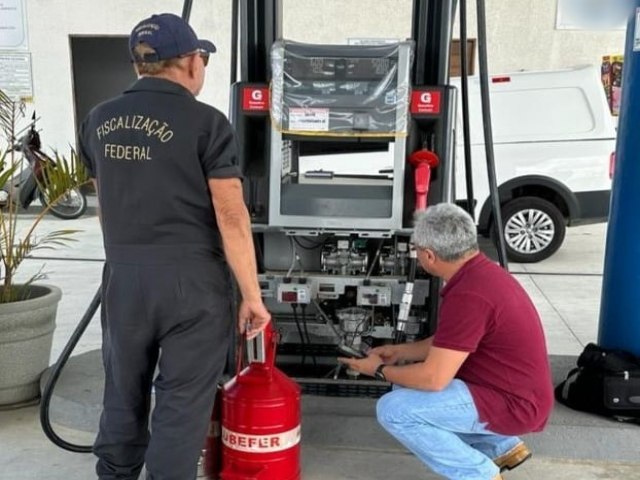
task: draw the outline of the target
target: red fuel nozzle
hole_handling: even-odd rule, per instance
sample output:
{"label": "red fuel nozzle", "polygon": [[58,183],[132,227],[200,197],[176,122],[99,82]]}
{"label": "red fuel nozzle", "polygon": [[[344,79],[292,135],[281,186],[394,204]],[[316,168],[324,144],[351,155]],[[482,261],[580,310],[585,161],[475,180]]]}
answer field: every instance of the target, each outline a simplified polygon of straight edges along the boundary
{"label": "red fuel nozzle", "polygon": [[416,211],[427,209],[427,198],[429,189],[431,173],[431,169],[437,167],[439,163],[439,158],[435,153],[426,149],[422,149],[414,152],[409,156],[409,163],[415,167],[415,192],[416,198],[415,207]]}

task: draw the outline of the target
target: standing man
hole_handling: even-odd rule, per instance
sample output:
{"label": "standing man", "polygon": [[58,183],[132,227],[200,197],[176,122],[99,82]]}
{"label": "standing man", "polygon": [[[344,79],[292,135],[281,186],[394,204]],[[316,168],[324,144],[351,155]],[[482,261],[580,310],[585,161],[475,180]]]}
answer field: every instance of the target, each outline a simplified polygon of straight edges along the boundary
{"label": "standing man", "polygon": [[[95,182],[99,200],[106,258],[103,280],[102,328],[105,377],[104,407],[94,451],[98,458],[97,473],[101,480],[135,480],[146,462],[148,480],[190,480],[196,477],[197,461],[205,437],[217,383],[224,368],[233,328],[232,279],[226,262],[234,273],[242,296],[238,324],[241,334],[247,329],[252,337],[271,320],[261,300],[249,217],[243,199],[234,132],[221,112],[195,100],[202,88],[209,55],[216,51],[213,43],[200,39],[182,18],[168,13],[146,18],[133,29],[128,44],[139,80],[121,95],[94,108],[83,123],[80,135],[81,156]],[[152,418],[152,435],[148,427],[152,382],[155,388],[155,407]]]}
{"label": "standing man", "polygon": [[435,472],[451,480],[499,480],[501,470],[514,468],[530,457],[532,453],[516,435],[541,431],[548,420],[553,404],[553,390],[543,330],[538,314],[527,294],[514,278],[479,252],[475,224],[464,210],[452,204],[438,204],[417,215],[413,239],[420,263],[427,272],[447,282],[441,293],[442,299],[438,326],[434,337],[410,344],[384,346],[373,349],[365,360],[339,359],[356,371],[388,381],[400,387],[382,397],[377,404],[377,417],[382,426]]}

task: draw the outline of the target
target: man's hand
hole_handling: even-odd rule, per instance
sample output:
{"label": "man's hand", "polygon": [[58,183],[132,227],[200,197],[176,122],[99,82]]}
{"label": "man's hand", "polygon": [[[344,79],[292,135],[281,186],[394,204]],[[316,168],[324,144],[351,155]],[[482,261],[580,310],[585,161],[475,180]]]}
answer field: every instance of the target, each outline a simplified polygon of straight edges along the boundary
{"label": "man's hand", "polygon": [[241,335],[247,332],[247,339],[252,339],[267,326],[271,319],[271,316],[261,300],[255,301],[245,301],[243,300],[240,306],[238,314],[238,328]]}
{"label": "man's hand", "polygon": [[373,348],[369,353],[378,355],[386,365],[394,365],[398,363],[402,359],[400,355],[400,350],[399,345],[384,345],[377,347]]}
{"label": "man's hand", "polygon": [[361,359],[357,359],[342,357],[337,358],[341,363],[346,364],[349,368],[353,370],[369,376],[374,377],[375,376],[375,372],[379,365],[384,363],[381,357],[375,353],[371,352],[367,358]]}

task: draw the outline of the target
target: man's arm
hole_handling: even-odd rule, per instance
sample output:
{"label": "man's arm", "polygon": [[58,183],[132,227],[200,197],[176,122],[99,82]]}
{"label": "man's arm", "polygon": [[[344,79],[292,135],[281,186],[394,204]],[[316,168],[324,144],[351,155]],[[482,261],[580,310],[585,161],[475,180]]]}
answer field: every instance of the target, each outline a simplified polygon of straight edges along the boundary
{"label": "man's arm", "polygon": [[254,247],[251,230],[250,219],[244,200],[241,183],[238,178],[226,178],[222,179],[210,178],[208,182],[218,227],[221,234],[225,255],[239,286],[243,301],[239,314],[239,328],[243,333],[245,323],[249,322],[253,334],[262,329],[269,322],[270,317],[263,304],[258,281]]}
{"label": "man's arm", "polygon": [[[427,357],[423,362],[400,366],[389,365],[384,368],[384,375],[388,382],[408,388],[430,391],[440,391],[447,387],[455,377],[458,371],[470,353],[460,351],[431,346]],[[373,352],[366,358],[360,360],[356,359],[340,358],[341,362],[348,364],[351,369],[373,377],[377,368],[383,362],[383,358]]]}
{"label": "man's arm", "polygon": [[430,337],[422,340],[410,343],[406,343],[398,346],[402,347],[399,354],[401,359],[410,362],[421,362],[425,360],[430,353],[433,337]]}
{"label": "man's arm", "polygon": [[454,378],[462,365],[469,355],[469,352],[458,351],[454,350],[436,347],[431,347],[427,358],[422,362],[404,366],[389,366],[384,368],[384,374],[387,380],[391,383],[410,388],[431,391],[440,391],[447,387]]}
{"label": "man's arm", "polygon": [[416,342],[393,345],[385,345],[374,348],[369,352],[380,356],[386,364],[392,365],[401,362],[423,362],[427,357],[432,344],[433,337],[430,337]]}

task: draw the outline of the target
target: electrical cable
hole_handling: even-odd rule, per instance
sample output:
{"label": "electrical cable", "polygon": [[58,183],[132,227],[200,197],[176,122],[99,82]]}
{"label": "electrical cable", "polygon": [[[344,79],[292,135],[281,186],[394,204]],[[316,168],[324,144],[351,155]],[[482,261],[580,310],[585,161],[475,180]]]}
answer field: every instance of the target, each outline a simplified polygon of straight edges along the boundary
{"label": "electrical cable", "polygon": [[[309,336],[306,314],[306,304],[300,304],[301,309],[302,319],[302,323],[306,339],[307,344],[310,348],[311,344],[310,335]],[[316,357],[311,348],[311,356],[315,368],[317,365],[317,361]]]}
{"label": "electrical cable", "polygon": [[293,242],[293,237],[289,237],[290,244],[291,248],[291,263],[289,269],[286,274],[285,278],[290,278],[295,266],[297,253],[295,247],[294,240]]}
{"label": "electrical cable", "polygon": [[79,340],[85,331],[96,312],[101,302],[101,286],[94,296],[88,308],[64,348],[58,360],[52,369],[42,392],[42,397],[40,407],[40,422],[43,430],[48,439],[61,448],[76,453],[92,453],[93,449],[92,445],[79,445],[68,442],[61,438],[54,430],[51,424],[50,417],[50,404],[54,389],[60,375]]}
{"label": "electrical cable", "polygon": [[303,331],[300,324],[297,313],[297,304],[293,303],[291,305],[293,313],[294,321],[296,325],[300,339],[302,351],[302,356],[301,365],[305,365],[306,355],[306,351],[307,351],[305,338],[303,334]]}
{"label": "electrical cable", "polygon": [[[358,331],[359,329],[367,319],[367,317],[366,317],[358,323],[355,328],[353,334],[352,332],[352,337],[351,342],[347,345],[352,346],[355,344],[355,340],[358,335]],[[372,307],[373,311],[375,311],[375,307]],[[372,321],[373,323],[373,318]]]}
{"label": "electrical cable", "polygon": [[285,277],[290,279],[294,269],[297,262],[300,269],[300,277],[304,277],[305,274],[302,262],[296,250],[294,241],[293,237],[289,237],[291,247],[292,251],[292,257],[290,267]]}
{"label": "electrical cable", "polygon": [[338,341],[342,338],[340,333],[335,326],[333,321],[329,318],[315,298],[313,298],[312,301],[319,314],[324,320],[327,325],[331,328],[335,335]]}
{"label": "electrical cable", "polygon": [[379,245],[374,258],[367,273],[365,277],[365,281],[368,281],[379,258],[384,243],[384,239],[380,239]]}

